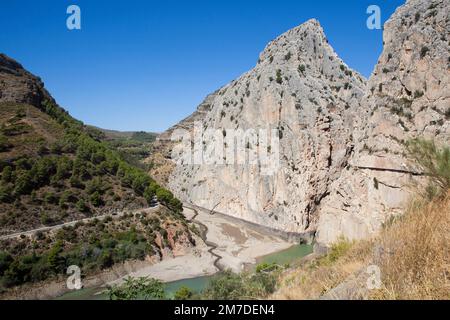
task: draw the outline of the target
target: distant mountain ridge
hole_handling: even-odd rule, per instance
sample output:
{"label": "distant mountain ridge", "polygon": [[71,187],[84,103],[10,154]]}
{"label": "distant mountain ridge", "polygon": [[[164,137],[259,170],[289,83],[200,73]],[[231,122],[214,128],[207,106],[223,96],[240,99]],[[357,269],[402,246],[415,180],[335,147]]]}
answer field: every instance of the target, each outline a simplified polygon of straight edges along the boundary
{"label": "distant mountain ridge", "polygon": [[148,142],[150,143],[155,141],[159,134],[158,133],[142,131],[123,131],[100,128],[95,126],[88,126],[95,130],[97,130],[104,134],[104,138],[108,140],[124,139],[134,140],[142,142]]}

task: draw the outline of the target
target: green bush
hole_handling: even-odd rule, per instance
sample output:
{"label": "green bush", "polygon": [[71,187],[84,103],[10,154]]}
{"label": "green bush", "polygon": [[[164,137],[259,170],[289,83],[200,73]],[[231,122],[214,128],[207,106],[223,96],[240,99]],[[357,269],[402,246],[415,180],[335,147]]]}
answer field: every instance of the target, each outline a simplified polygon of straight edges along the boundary
{"label": "green bush", "polygon": [[421,49],[420,53],[420,57],[423,59],[427,54],[430,50],[427,46],[423,46]]}
{"label": "green bush", "polygon": [[98,207],[102,205],[103,205],[103,201],[101,196],[99,192],[97,191],[95,191],[90,197],[90,201],[93,206]]}
{"label": "green bush", "polygon": [[8,253],[3,251],[0,251],[0,275],[2,275],[9,267],[13,261],[13,260],[12,256]]}
{"label": "green bush", "polygon": [[350,248],[352,247],[353,243],[344,238],[340,238],[337,242],[333,244],[328,254],[319,260],[321,264],[328,265],[329,265],[335,262],[347,253]]}
{"label": "green bush", "polygon": [[53,224],[54,221],[47,213],[43,212],[45,213],[41,213],[40,220],[43,225],[48,225],[46,226]]}
{"label": "green bush", "polygon": [[12,190],[11,187],[2,185],[0,185],[0,202],[7,203],[13,202],[14,198],[12,194]]}
{"label": "green bush", "polygon": [[76,202],[76,207],[78,211],[83,212],[83,213],[88,212],[89,208],[88,207],[83,199],[79,199],[77,203]]}
{"label": "green bush", "polygon": [[236,274],[229,270],[227,270],[212,280],[201,294],[201,297],[205,299],[216,300],[245,300],[266,297],[275,291],[276,287],[276,282],[278,274],[277,272],[261,272],[252,274],[250,273],[246,273]]}
{"label": "green bush", "polygon": [[175,300],[188,300],[192,298],[193,294],[193,292],[188,287],[184,286],[182,286],[175,292],[174,297]]}
{"label": "green bush", "polygon": [[299,65],[298,70],[299,72],[303,74],[306,70],[306,69],[305,65],[301,64],[303,65]]}
{"label": "green bush", "polygon": [[11,146],[11,145],[8,140],[8,139],[5,135],[1,134],[0,134],[0,152],[3,152],[8,150]]}
{"label": "green bush", "polygon": [[278,84],[282,84],[283,83],[282,74],[281,70],[279,68],[276,72],[276,81]]}
{"label": "green bush", "polygon": [[447,120],[449,120],[450,118],[450,107],[448,107],[444,114]]}
{"label": "green bush", "polygon": [[428,190],[433,192],[427,194],[431,197],[440,195],[447,191],[450,187],[450,147],[446,145],[440,148],[432,141],[421,139],[415,139],[408,142],[406,146],[410,157],[421,172],[429,178],[429,185]]}
{"label": "green bush", "polygon": [[288,61],[291,59],[292,55],[293,54],[289,51],[285,56],[285,60]]}
{"label": "green bush", "polygon": [[146,277],[142,278],[130,278],[130,277],[125,280],[125,283],[119,286],[115,286],[111,287],[108,291],[108,295],[111,300],[146,300],[163,299],[166,297],[163,283],[158,280]]}
{"label": "green bush", "polygon": [[13,178],[13,171],[11,167],[12,166],[5,166],[2,171],[2,182],[7,183],[11,182]]}

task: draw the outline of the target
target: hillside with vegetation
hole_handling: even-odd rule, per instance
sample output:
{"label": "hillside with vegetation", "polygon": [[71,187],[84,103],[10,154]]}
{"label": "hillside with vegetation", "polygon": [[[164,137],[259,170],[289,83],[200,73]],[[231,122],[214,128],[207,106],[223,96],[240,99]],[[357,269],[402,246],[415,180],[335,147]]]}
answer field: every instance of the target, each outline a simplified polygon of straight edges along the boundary
{"label": "hillside with vegetation", "polygon": [[108,143],[112,147],[119,152],[122,157],[128,162],[145,170],[149,170],[149,166],[145,160],[152,155],[153,148],[153,144],[156,140],[158,134],[150,132],[140,131],[121,131],[111,130],[94,127],[90,127],[88,128],[102,140]]}
{"label": "hillside with vegetation", "polygon": [[[193,242],[186,222],[181,214],[182,204],[169,191],[159,186],[147,173],[126,161],[116,149],[56,104],[39,79],[29,73],[18,63],[4,55],[0,55],[0,239],[0,287],[5,288],[24,283],[44,280],[63,272],[68,265],[77,264],[86,272],[108,267],[114,263],[131,259],[143,259],[148,256],[160,256],[163,248],[174,249],[178,244],[191,246]],[[78,220],[79,223],[49,232],[40,232],[19,236],[14,235],[31,230],[58,225]],[[161,205],[149,214],[144,210],[137,216],[135,211],[154,206],[156,198]],[[132,139],[148,141],[148,137],[139,134]]]}

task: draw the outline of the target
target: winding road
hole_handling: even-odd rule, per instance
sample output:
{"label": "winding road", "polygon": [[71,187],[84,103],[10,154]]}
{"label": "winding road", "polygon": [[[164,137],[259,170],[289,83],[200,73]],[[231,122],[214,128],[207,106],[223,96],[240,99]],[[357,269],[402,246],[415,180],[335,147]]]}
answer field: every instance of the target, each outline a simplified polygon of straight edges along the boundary
{"label": "winding road", "polygon": [[[5,240],[17,238],[24,236],[32,236],[39,232],[44,232],[62,229],[64,227],[73,226],[80,222],[85,223],[95,220],[93,219],[103,220],[108,217],[112,217],[114,219],[119,218],[126,214],[129,214],[130,212],[123,211],[115,214],[108,214],[97,216],[76,220],[65,223],[52,226],[38,228],[26,231],[18,232],[6,235],[0,236],[0,241]],[[149,212],[159,209],[159,205],[154,207],[136,210],[133,214],[141,213],[142,211]]]}

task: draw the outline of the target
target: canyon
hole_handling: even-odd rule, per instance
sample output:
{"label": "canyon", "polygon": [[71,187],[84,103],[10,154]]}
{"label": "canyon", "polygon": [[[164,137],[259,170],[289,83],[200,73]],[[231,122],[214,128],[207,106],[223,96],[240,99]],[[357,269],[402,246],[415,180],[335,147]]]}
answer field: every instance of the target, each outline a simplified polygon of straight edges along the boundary
{"label": "canyon", "polygon": [[[441,144],[450,141],[449,58],[449,4],[445,1],[410,0],[396,11],[386,24],[384,31],[384,49],[370,79],[366,80],[342,61],[331,47],[319,22],[314,19],[288,31],[267,45],[259,57],[256,67],[208,96],[192,115],[160,135],[155,144],[155,154],[148,160],[160,164],[151,172],[178,197],[186,202],[279,230],[305,235],[314,234],[318,249],[329,246],[340,238],[361,239],[375,234],[387,220],[402,213],[411,192],[411,186],[421,182],[421,174],[407,158],[405,144],[411,139],[419,137],[430,138]],[[280,167],[273,175],[264,175],[259,165],[200,165],[184,164],[180,160],[184,155],[176,152],[176,142],[171,139],[178,128],[192,132],[198,122],[206,129],[213,128],[219,130],[275,129],[279,131]],[[258,151],[258,144],[248,146],[249,152]]]}
{"label": "canyon", "polygon": [[[118,132],[84,125],[58,106],[40,78],[27,71],[14,60],[0,53],[0,259],[0,290],[22,298],[25,290],[34,297],[48,297],[65,292],[64,274],[68,264],[82,265],[93,287],[123,283],[126,277],[150,276],[165,282],[208,277],[220,271],[230,270],[237,274],[252,267],[267,255],[281,252],[297,244],[307,244],[299,254],[306,255],[313,244],[316,258],[341,240],[365,239],[377,234],[385,224],[404,213],[412,195],[426,183],[425,174],[408,156],[408,144],[414,138],[432,139],[437,146],[446,146],[450,140],[450,41],[449,2],[442,0],[409,0],[394,13],[384,26],[384,49],[368,80],[346,64],[331,46],[319,21],[311,19],[275,38],[261,52],[253,69],[207,96],[191,115],[159,135],[145,132]],[[207,144],[218,141],[208,136],[208,129],[219,133],[221,158],[199,163],[187,162],[177,134],[181,131],[193,139],[199,127],[201,144],[196,146],[205,158],[213,154]],[[230,147],[234,156],[234,138],[239,139],[246,155],[266,153],[277,158],[275,170],[267,171],[261,163],[227,163]],[[276,137],[267,144],[260,132],[276,132]],[[253,138],[244,132],[259,132]]]}

